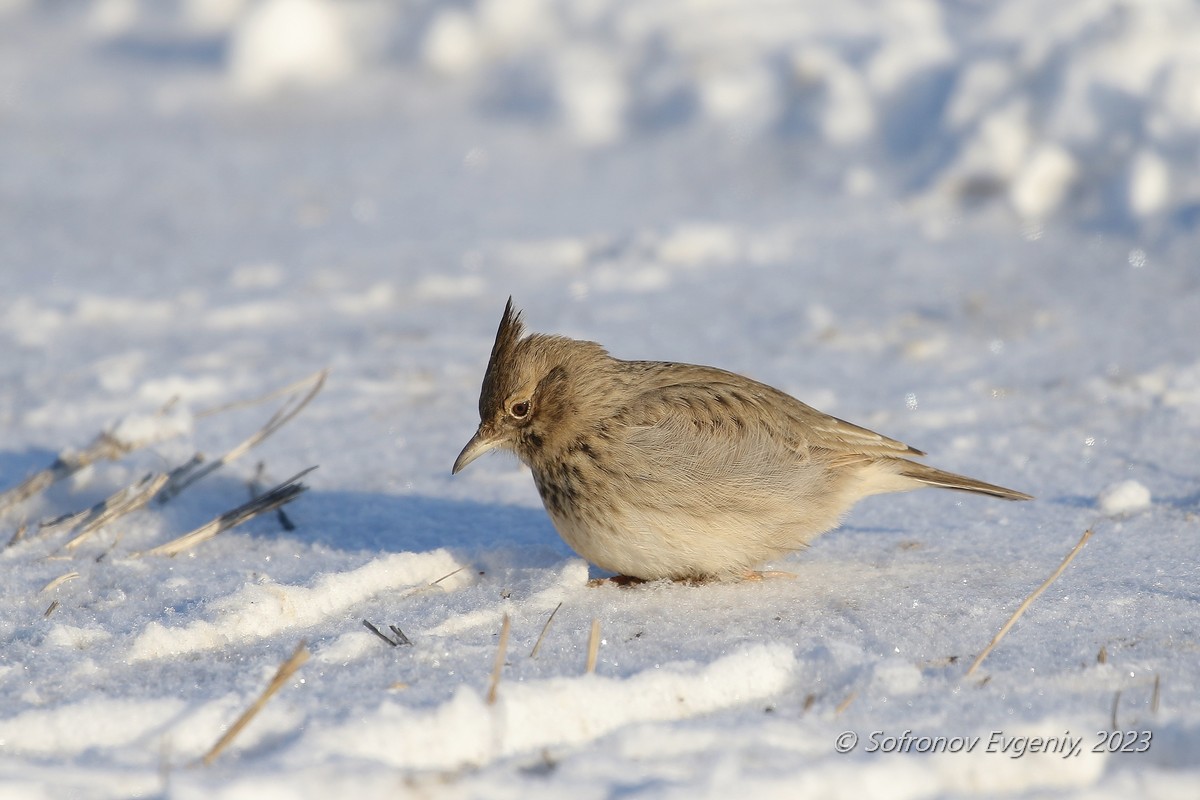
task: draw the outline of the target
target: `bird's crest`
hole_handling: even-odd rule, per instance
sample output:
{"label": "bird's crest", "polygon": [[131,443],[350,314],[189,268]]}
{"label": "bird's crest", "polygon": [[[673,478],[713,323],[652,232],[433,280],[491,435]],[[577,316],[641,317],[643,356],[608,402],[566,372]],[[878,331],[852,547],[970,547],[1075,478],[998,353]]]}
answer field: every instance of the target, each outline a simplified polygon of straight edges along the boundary
{"label": "bird's crest", "polygon": [[515,308],[510,295],[500,322],[483,382],[479,404],[481,419],[488,419],[504,401],[513,389],[512,380],[516,373],[516,348],[524,333],[524,326],[521,320],[521,312]]}

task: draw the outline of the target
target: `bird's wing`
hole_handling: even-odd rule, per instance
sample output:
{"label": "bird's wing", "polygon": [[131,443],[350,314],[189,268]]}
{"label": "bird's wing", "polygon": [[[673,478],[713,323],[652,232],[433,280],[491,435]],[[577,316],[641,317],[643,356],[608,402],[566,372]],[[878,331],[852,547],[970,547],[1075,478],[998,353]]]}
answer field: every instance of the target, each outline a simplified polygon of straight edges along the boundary
{"label": "bird's wing", "polygon": [[874,457],[920,456],[924,453],[899,441],[819,411],[768,385],[715,368],[676,364],[648,365],[641,384],[646,388],[622,411],[626,424],[645,427],[691,425],[718,439],[751,435],[768,437],[803,455],[822,449],[826,458],[851,461]]}

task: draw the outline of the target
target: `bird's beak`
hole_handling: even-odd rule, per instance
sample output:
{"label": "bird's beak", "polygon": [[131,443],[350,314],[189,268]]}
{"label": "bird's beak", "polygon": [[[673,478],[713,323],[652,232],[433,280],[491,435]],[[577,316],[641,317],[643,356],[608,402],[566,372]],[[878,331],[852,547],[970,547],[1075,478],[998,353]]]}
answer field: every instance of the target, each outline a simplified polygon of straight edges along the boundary
{"label": "bird's beak", "polygon": [[482,424],[474,435],[462,450],[453,465],[452,474],[456,474],[479,457],[502,445],[502,439],[485,430]]}

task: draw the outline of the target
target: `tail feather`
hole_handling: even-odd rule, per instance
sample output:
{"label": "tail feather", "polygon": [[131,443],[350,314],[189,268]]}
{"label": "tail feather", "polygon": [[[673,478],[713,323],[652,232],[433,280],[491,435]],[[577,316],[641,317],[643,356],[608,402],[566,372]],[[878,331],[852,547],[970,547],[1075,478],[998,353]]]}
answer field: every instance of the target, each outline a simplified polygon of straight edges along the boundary
{"label": "tail feather", "polygon": [[931,486],[983,494],[1009,500],[1033,500],[1031,495],[1015,490],[988,483],[904,459],[899,459],[901,467],[900,474]]}

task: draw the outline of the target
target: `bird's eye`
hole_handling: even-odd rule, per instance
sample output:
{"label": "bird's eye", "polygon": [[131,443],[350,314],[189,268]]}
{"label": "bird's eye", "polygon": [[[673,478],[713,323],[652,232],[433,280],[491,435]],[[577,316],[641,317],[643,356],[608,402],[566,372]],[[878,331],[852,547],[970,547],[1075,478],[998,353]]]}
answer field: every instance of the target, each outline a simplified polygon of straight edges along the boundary
{"label": "bird's eye", "polygon": [[510,415],[517,419],[524,419],[528,414],[530,409],[530,405],[528,401],[521,401],[513,404],[510,408]]}

